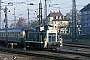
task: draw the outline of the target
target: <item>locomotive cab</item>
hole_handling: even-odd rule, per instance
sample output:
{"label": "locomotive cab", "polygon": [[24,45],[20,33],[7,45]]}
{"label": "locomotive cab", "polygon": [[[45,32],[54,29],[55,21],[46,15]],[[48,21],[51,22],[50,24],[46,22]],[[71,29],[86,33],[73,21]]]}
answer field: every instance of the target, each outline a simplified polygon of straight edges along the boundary
{"label": "locomotive cab", "polygon": [[45,43],[44,48],[53,49],[55,49],[62,46],[62,37],[61,39],[60,34],[59,36],[57,30],[47,30],[47,34],[45,39]]}

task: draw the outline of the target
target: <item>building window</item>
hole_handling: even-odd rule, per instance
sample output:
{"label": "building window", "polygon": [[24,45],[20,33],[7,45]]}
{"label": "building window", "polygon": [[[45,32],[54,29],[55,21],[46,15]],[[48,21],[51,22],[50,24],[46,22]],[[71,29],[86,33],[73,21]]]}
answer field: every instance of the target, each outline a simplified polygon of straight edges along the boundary
{"label": "building window", "polygon": [[87,11],[84,11],[83,14],[87,14]]}
{"label": "building window", "polygon": [[56,19],[56,16],[53,18]]}
{"label": "building window", "polygon": [[53,22],[56,24],[56,21]]}
{"label": "building window", "polygon": [[60,17],[61,16],[58,16],[58,20]]}
{"label": "building window", "polygon": [[56,26],[55,27],[56,29]]}
{"label": "building window", "polygon": [[64,16],[61,16],[61,19],[64,19]]}
{"label": "building window", "polygon": [[90,14],[90,11],[88,11],[88,14]]}

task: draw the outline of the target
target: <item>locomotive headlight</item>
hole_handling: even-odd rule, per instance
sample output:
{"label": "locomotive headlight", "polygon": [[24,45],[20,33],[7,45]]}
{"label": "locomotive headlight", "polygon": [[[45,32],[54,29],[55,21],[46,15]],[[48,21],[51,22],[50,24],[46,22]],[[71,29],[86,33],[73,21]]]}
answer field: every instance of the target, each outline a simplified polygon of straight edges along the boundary
{"label": "locomotive headlight", "polygon": [[23,38],[25,35],[25,31],[22,32]]}
{"label": "locomotive headlight", "polygon": [[25,31],[23,31],[23,35],[25,35]]}

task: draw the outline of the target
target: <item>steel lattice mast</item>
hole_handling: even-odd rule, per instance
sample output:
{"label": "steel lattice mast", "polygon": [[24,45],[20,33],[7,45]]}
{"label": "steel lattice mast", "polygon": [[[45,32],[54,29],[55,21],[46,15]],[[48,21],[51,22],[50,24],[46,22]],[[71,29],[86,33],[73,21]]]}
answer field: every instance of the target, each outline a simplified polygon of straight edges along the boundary
{"label": "steel lattice mast", "polygon": [[77,26],[76,13],[76,1],[74,0],[72,0],[72,42],[78,41],[77,40]]}
{"label": "steel lattice mast", "polygon": [[39,25],[42,24],[42,5],[41,0],[40,0],[39,7]]}
{"label": "steel lattice mast", "polygon": [[[0,30],[1,28],[1,9],[0,11]],[[0,1],[0,10],[1,8],[1,0]]]}
{"label": "steel lattice mast", "polygon": [[45,11],[44,15],[45,14],[44,16],[46,19],[47,15],[47,0],[45,0]]}

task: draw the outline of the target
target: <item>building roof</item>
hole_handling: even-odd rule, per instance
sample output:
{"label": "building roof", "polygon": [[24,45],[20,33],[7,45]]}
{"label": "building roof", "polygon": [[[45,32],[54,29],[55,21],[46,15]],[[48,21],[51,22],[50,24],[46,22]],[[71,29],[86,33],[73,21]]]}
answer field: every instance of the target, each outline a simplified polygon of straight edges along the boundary
{"label": "building roof", "polygon": [[80,12],[85,11],[89,11],[90,9],[90,3],[88,4],[87,4],[84,8],[80,10]]}
{"label": "building roof", "polygon": [[[16,28],[8,28],[7,32],[20,32],[24,30],[24,27],[20,27]],[[6,31],[5,27],[4,29],[0,29],[0,32],[6,32]]]}
{"label": "building roof", "polygon": [[[18,27],[16,28],[9,28],[8,27],[7,32],[22,32],[24,30],[34,30],[32,28],[28,27]],[[2,29],[0,29],[0,32],[6,32],[6,28]]]}
{"label": "building roof", "polygon": [[49,16],[52,17],[59,16],[63,16],[61,12],[60,13],[60,9],[59,12],[54,12],[56,11],[52,12],[50,10],[50,12]]}

